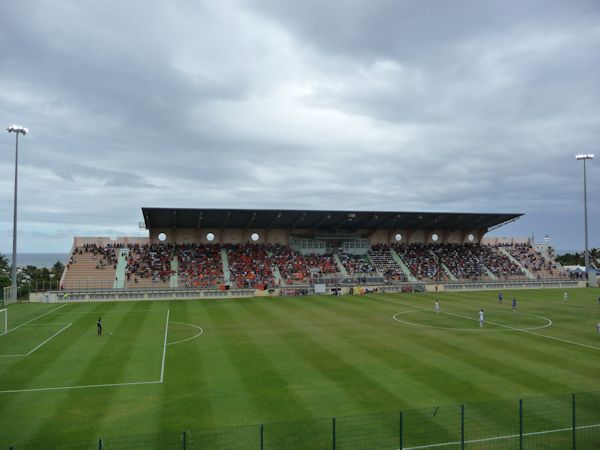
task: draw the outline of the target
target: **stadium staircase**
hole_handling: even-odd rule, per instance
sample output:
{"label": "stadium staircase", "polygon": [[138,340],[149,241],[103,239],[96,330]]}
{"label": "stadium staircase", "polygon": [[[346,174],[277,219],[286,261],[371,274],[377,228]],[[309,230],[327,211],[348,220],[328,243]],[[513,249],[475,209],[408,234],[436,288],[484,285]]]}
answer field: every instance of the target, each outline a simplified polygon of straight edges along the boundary
{"label": "stadium staircase", "polygon": [[376,269],[382,276],[389,272],[396,272],[399,268],[402,272],[402,269],[398,265],[388,250],[380,251],[369,250],[368,257],[372,264]]}
{"label": "stadium staircase", "polygon": [[479,258],[476,258],[480,265],[484,270],[486,275],[492,280],[498,280],[498,277],[489,270],[488,267],[483,264]]}
{"label": "stadium staircase", "polygon": [[390,252],[395,262],[399,265],[402,270],[408,281],[415,282],[417,281],[416,277],[413,275],[408,267],[404,262],[398,253],[392,248],[390,248]]}
{"label": "stadium staircase", "polygon": [[174,254],[172,259],[171,262],[171,275],[169,279],[169,287],[172,288],[177,288],[178,286],[178,259],[176,254]]}
{"label": "stadium staircase", "polygon": [[348,273],[341,260],[338,254],[336,252],[334,255],[334,259],[338,267],[338,272],[340,272],[344,277],[348,277]]}
{"label": "stadium staircase", "polygon": [[283,283],[283,279],[280,272],[279,268],[276,264],[272,264],[271,269],[272,267],[272,271],[276,284],[278,285],[282,285]]}
{"label": "stadium staircase", "polygon": [[223,269],[224,281],[225,285],[229,285],[231,280],[231,273],[229,267],[227,251],[226,250],[222,248],[220,252],[221,253],[221,257]]}
{"label": "stadium staircase", "polygon": [[453,281],[457,281],[456,277],[452,272],[442,261],[435,253],[433,250],[430,250],[430,254],[438,261],[444,272],[448,277],[449,279]]}
{"label": "stadium staircase", "polygon": [[521,269],[528,279],[535,279],[534,275],[527,269],[523,266],[519,260],[518,260],[513,256],[505,249],[501,247],[499,247],[499,251],[508,258]]}
{"label": "stadium staircase", "polygon": [[126,272],[127,262],[127,257],[129,253],[129,249],[121,248],[119,252],[117,267],[115,273],[115,279],[114,283],[113,288],[119,289],[123,289],[125,285]]}

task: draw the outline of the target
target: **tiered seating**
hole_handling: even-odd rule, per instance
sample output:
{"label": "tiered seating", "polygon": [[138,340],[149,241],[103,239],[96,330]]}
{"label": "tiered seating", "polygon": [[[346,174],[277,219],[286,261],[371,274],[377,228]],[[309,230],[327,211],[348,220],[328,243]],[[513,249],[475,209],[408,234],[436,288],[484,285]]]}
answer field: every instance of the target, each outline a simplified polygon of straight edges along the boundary
{"label": "tiered seating", "polygon": [[333,254],[328,253],[324,254],[314,254],[304,255],[305,260],[309,271],[313,277],[317,278],[323,275],[332,275],[339,274],[339,270]]}
{"label": "tiered seating", "polygon": [[224,285],[223,264],[220,253],[221,247],[217,244],[200,245],[192,244],[177,246],[176,251],[179,266],[178,269],[179,287],[185,287],[190,288],[194,287],[209,288],[219,287]]}
{"label": "tiered seating", "polygon": [[379,244],[371,247],[369,254],[371,260],[375,266],[377,271],[383,275],[387,280],[408,281],[400,266],[395,261],[390,252],[390,246]]}
{"label": "tiered seating", "polygon": [[[285,245],[241,244],[191,244],[175,246],[161,243],[157,244],[130,244],[125,273],[125,288],[153,287],[166,288],[175,286],[174,270],[178,270],[178,287],[197,288],[219,288],[225,286],[222,250],[227,252],[232,287],[266,288],[270,286],[275,287],[281,281],[283,285],[305,284],[330,276],[341,276],[336,258],[331,254],[314,254],[304,255]],[[476,244],[393,244],[392,248],[397,252],[415,278],[422,281],[445,281],[449,278],[464,280],[489,278],[490,271],[498,279],[505,280],[526,278],[523,267],[530,271],[536,278],[564,277],[568,276],[557,263],[546,258],[526,243],[503,247],[522,265],[517,264],[496,247]],[[113,288],[120,245],[87,244],[75,249],[67,266],[63,287],[69,289],[88,287]],[[367,256],[341,252],[339,257],[349,276],[360,277],[370,274],[383,277],[389,281],[409,281],[387,245],[378,244],[370,248]],[[275,281],[276,267],[281,275],[281,280]],[[447,267],[453,276],[449,276],[443,266]],[[177,256],[177,266],[172,258]]]}
{"label": "tiered seating", "polygon": [[303,255],[287,246],[279,245],[268,246],[271,255],[271,259],[277,266],[283,279],[286,284],[299,283],[306,283],[313,279],[321,277],[323,275],[333,275],[338,274],[339,269],[332,254],[315,254]]}
{"label": "tiered seating", "polygon": [[172,245],[168,244],[130,244],[128,247],[130,251],[128,256],[125,287],[127,288],[146,287],[150,286],[158,288],[168,288],[171,275],[173,274],[171,268],[171,262],[174,249]]}
{"label": "tiered seating", "polygon": [[414,277],[423,281],[440,281],[446,278],[443,270],[436,256],[432,253],[430,245],[418,243],[408,245],[404,244],[393,244],[394,249],[406,264]]}
{"label": "tiered seating", "polygon": [[504,248],[516,259],[520,262],[520,264],[533,274],[537,278],[547,278],[568,277],[568,275],[565,271],[560,269],[556,262],[546,259],[541,253],[537,251],[530,244],[515,244]]}
{"label": "tiered seating", "polygon": [[372,274],[376,273],[376,269],[371,263],[366,255],[357,255],[349,253],[343,252],[339,254],[339,256],[341,261],[349,275],[352,276],[355,274]]}
{"label": "tiered seating", "polygon": [[270,246],[269,250],[274,264],[278,267],[282,278],[286,284],[291,284],[294,282],[304,282],[310,279],[310,273],[307,266],[307,263],[302,255],[298,252],[293,250],[287,246],[278,244],[276,245]]}
{"label": "tiered seating", "polygon": [[478,279],[489,278],[482,269],[481,263],[470,250],[469,244],[464,245],[456,244],[438,244],[430,246],[433,251],[441,262],[447,267],[456,278],[461,280],[466,279]]}
{"label": "tiered seating", "polygon": [[513,279],[526,279],[527,277],[518,265],[505,255],[499,253],[497,248],[484,245],[471,245],[470,247],[472,251],[478,258],[497,278],[506,280]]}
{"label": "tiered seating", "polygon": [[114,284],[116,267],[118,255],[114,247],[110,246],[105,247],[95,244],[85,244],[84,246],[75,248],[67,264],[65,278],[64,277],[62,288],[67,289],[94,288],[112,288]]}
{"label": "tiered seating", "polygon": [[246,287],[264,289],[270,285],[274,285],[274,280],[271,266],[272,262],[267,253],[266,246],[258,244],[244,244],[240,245],[230,245],[226,246],[227,254],[231,276],[231,281],[235,287],[242,288]]}

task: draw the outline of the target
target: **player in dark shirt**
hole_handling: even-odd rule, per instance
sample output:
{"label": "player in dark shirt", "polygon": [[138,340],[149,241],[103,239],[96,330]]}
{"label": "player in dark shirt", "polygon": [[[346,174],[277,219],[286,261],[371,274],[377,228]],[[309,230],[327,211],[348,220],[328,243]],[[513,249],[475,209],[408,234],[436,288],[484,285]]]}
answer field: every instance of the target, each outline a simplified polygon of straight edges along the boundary
{"label": "player in dark shirt", "polygon": [[97,331],[98,335],[101,335],[102,333],[102,328],[101,319],[100,316],[97,322]]}

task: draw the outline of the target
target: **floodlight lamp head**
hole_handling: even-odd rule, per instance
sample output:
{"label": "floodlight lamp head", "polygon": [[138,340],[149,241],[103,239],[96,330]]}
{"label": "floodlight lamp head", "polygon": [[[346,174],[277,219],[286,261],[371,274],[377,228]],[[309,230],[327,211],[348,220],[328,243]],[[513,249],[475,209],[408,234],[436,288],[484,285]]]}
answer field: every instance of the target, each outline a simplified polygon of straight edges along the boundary
{"label": "floodlight lamp head", "polygon": [[21,134],[26,135],[29,130],[28,129],[24,127],[19,125],[14,124],[7,127],[7,131],[10,132],[14,132],[18,134],[21,133]]}
{"label": "floodlight lamp head", "polygon": [[594,154],[579,154],[574,157],[578,160],[583,160],[590,159],[590,160],[594,158]]}

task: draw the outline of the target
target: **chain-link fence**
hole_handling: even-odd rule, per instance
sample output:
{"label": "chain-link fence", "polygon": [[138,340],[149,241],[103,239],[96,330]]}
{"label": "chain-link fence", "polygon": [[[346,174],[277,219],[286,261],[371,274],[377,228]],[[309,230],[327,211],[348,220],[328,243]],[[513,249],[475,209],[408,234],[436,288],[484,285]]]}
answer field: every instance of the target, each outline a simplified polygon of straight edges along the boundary
{"label": "chain-link fence", "polygon": [[442,406],[372,414],[244,426],[208,430],[161,433],[113,438],[103,438],[62,443],[43,442],[9,446],[2,442],[0,450],[28,450],[32,449],[61,450],[130,450],[145,449],[168,450],[358,450],[548,450],[589,450],[600,449],[600,392],[594,392],[507,401],[484,402],[452,406]]}

